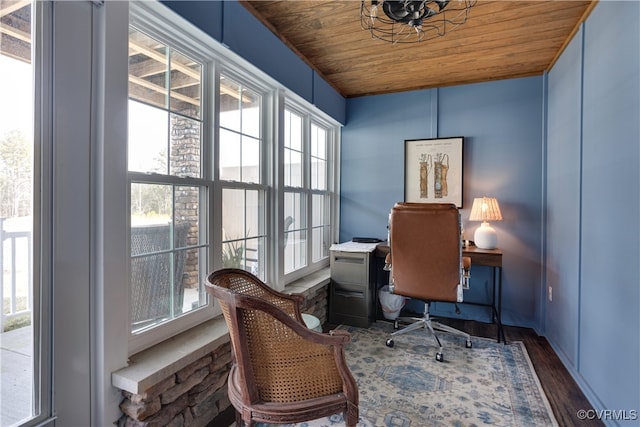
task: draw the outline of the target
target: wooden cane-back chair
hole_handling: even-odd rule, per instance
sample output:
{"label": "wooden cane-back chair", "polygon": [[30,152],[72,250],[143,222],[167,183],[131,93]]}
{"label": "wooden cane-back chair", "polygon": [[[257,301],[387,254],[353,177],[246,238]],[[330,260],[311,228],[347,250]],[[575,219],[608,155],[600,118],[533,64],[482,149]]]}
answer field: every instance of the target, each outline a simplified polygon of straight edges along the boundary
{"label": "wooden cane-back chair", "polygon": [[284,294],[271,289],[251,273],[238,269],[222,269],[210,274],[206,283],[206,289],[220,304],[230,333],[233,357],[233,362],[228,381],[229,398],[236,411],[237,424],[252,426],[257,422],[280,424],[307,421],[342,412],[347,426],[355,426],[358,419],[358,391],[356,383],[346,363],[344,347],[350,340],[350,334],[345,331],[337,330],[324,334],[310,330],[304,324],[299,307],[302,300],[301,296]]}

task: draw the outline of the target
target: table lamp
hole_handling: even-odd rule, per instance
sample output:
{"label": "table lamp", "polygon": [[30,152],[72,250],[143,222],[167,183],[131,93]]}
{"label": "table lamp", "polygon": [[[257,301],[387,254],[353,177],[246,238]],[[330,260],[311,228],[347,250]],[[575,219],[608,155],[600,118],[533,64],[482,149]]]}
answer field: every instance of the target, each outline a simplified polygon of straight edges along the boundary
{"label": "table lamp", "polygon": [[474,234],[474,240],[476,247],[483,249],[493,249],[497,247],[497,235],[495,230],[489,225],[488,221],[497,221],[502,220],[502,217],[498,203],[495,198],[483,197],[474,199],[469,219],[471,221],[482,221],[482,223],[476,230]]}

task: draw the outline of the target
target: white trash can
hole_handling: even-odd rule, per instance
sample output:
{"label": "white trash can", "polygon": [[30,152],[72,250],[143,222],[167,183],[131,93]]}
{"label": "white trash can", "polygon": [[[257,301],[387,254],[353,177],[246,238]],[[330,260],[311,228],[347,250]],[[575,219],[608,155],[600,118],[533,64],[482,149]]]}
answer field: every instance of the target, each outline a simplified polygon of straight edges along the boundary
{"label": "white trash can", "polygon": [[315,316],[309,314],[303,313],[302,314],[303,320],[308,328],[321,333],[323,332],[320,323],[319,319]]}
{"label": "white trash can", "polygon": [[407,298],[402,296],[393,294],[389,292],[389,287],[390,286],[386,285],[379,289],[379,300],[383,311],[383,315],[386,319],[391,320],[395,320],[399,315],[401,310],[404,306]]}

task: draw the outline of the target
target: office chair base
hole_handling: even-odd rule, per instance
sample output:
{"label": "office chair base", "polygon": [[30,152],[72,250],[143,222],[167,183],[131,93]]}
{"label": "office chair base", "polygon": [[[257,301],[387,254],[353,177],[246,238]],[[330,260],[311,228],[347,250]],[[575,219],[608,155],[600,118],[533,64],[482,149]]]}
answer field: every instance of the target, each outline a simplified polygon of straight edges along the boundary
{"label": "office chair base", "polygon": [[[438,337],[435,333],[435,330],[446,332],[465,338],[465,348],[472,348],[471,336],[464,332],[438,322],[432,321],[428,312],[428,307],[425,307],[425,313],[423,318],[417,318],[405,319],[412,322],[414,322],[404,328],[391,333],[391,338],[387,339],[385,343],[387,347],[393,348],[394,344],[393,337],[402,334],[418,329],[424,328],[433,336],[439,347],[435,357],[437,361],[442,362],[444,361],[443,352],[443,347]],[[394,323],[394,328],[398,330],[398,324],[400,320],[406,320],[404,319],[397,319]]]}

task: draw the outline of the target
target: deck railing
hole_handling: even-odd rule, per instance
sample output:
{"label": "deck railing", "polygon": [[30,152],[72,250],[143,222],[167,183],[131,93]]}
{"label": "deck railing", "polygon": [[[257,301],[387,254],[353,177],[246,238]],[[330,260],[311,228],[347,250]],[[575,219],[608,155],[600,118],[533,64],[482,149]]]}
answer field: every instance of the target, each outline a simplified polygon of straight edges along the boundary
{"label": "deck railing", "polygon": [[[14,317],[32,313],[32,285],[33,279],[32,270],[32,231],[4,231],[4,219],[0,217],[0,301],[2,301],[2,309],[0,315],[0,332],[4,331],[5,322]],[[18,297],[21,292],[27,301],[20,301]]]}

